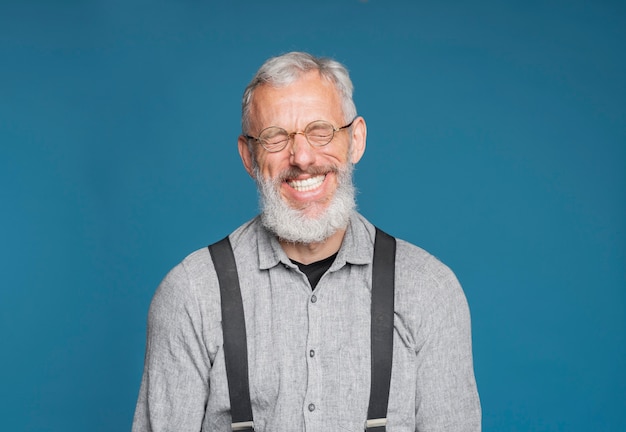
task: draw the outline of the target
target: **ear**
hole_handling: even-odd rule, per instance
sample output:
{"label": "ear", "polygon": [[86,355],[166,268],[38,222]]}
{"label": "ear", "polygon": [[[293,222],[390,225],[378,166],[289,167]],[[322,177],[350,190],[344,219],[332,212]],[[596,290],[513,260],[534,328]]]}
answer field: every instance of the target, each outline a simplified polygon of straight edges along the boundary
{"label": "ear", "polygon": [[252,154],[248,145],[248,140],[244,135],[240,135],[238,139],[238,150],[243,164],[246,170],[251,177],[254,178],[254,154]]}
{"label": "ear", "polygon": [[366,145],[367,129],[366,124],[364,118],[359,116],[354,121],[352,125],[352,148],[351,161],[354,165],[360,160],[364,153]]}

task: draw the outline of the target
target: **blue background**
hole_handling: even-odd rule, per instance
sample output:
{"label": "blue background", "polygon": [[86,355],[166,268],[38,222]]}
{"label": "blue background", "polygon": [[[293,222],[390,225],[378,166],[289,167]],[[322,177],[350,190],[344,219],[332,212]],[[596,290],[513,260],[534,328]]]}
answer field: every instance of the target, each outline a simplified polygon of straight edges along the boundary
{"label": "blue background", "polygon": [[453,268],[463,285],[472,310],[475,366],[483,407],[485,431],[626,431],[626,5],[610,1],[411,2],[374,0],[302,1],[65,1],[0,2],[0,263],[0,431],[128,431],[139,387],[145,343],[145,320],[151,296],[163,275],[188,253],[222,237],[257,213],[256,188],[241,166],[236,149],[242,89],[266,57],[297,49],[334,57],[349,66],[356,87],[355,100],[369,127],[368,148],[356,171],[360,211],[388,232],[426,248]]}

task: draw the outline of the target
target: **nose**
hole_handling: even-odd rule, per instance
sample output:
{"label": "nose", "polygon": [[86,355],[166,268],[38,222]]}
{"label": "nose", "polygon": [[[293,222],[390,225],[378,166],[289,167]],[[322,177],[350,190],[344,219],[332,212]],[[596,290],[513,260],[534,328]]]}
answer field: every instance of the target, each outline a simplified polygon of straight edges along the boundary
{"label": "nose", "polygon": [[304,171],[315,163],[316,150],[308,141],[303,132],[292,132],[292,141],[290,151],[290,163],[295,166],[296,166]]}

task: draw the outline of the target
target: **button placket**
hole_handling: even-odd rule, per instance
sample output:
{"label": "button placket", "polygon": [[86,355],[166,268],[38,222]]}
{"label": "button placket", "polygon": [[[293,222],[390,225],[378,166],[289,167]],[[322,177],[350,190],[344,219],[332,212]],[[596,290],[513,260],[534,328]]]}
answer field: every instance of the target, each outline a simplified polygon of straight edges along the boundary
{"label": "button placket", "polygon": [[322,399],[321,388],[322,390],[322,373],[320,363],[316,357],[317,355],[316,349],[320,346],[321,328],[323,325],[322,319],[321,300],[317,294],[310,294],[308,300],[308,312],[309,324],[307,345],[308,349],[304,354],[307,358],[308,379],[307,390],[303,407],[305,415],[305,421],[309,427],[315,429],[314,425],[320,421],[318,412],[320,408],[319,404]]}

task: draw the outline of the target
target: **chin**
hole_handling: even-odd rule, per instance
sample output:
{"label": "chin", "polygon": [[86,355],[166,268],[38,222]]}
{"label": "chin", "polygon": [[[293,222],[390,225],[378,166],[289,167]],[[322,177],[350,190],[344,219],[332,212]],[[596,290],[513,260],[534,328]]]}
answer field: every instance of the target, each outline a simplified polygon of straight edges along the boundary
{"label": "chin", "polygon": [[327,215],[327,210],[326,206],[323,207],[319,206],[315,206],[315,208],[308,207],[304,209],[300,210],[296,210],[300,215],[304,219],[310,221],[320,221],[324,219]]}
{"label": "chin", "polygon": [[325,213],[328,209],[330,201],[329,199],[326,199],[322,202],[318,201],[314,201],[306,203],[297,203],[289,202],[285,201],[288,207],[297,212],[304,217],[311,219],[318,219],[324,216]]}

